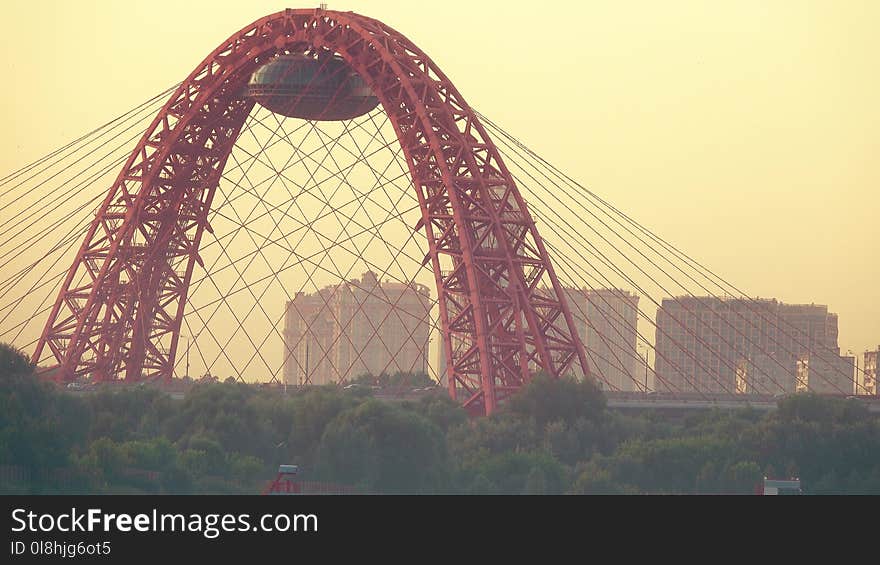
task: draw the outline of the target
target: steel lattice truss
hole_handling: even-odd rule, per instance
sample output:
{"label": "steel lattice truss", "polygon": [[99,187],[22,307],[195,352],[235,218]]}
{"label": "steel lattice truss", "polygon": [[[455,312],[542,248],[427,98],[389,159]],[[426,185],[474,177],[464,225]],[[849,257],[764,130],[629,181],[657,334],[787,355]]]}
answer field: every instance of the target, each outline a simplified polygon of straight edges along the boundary
{"label": "steel lattice truss", "polygon": [[[196,263],[203,265],[199,250],[220,176],[253,103],[239,95],[251,72],[278,53],[306,53],[320,49],[339,54],[373,89],[393,124],[415,186],[422,216],[415,229],[425,231],[429,249],[426,259],[435,273],[451,395],[465,394],[464,405],[478,412],[492,412],[499,400],[518,388],[535,368],[556,376],[568,373],[576,365],[588,375],[586,356],[542,241],[512,177],[476,115],[430,59],[403,36],[379,22],[358,15],[316,10],[287,10],[255,22],[223,43],[179,86],[137,146],[104,201],[65,280],[37,348],[35,358],[47,347],[60,365],[64,381],[88,374],[97,379],[171,378],[187,295]],[[82,284],[73,284],[82,271],[87,274]],[[168,349],[160,346],[165,336],[171,336]]]}

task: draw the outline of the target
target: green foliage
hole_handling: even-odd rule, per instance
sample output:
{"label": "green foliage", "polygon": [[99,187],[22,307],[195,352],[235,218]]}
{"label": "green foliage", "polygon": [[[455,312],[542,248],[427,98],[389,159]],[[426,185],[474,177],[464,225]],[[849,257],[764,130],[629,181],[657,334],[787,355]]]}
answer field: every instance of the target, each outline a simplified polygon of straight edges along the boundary
{"label": "green foliage", "polygon": [[92,421],[90,428],[90,439],[110,438],[116,441],[123,441],[128,438],[144,438],[151,437],[159,426],[174,415],[176,406],[168,396],[155,389],[145,388],[136,388],[122,393],[100,392],[88,398]]}
{"label": "green foliage", "polygon": [[513,417],[508,414],[501,414],[488,418],[481,418],[470,420],[450,430],[447,436],[449,445],[455,460],[465,467],[477,465],[479,461],[491,456],[511,452],[534,452],[540,450],[539,437],[531,422]]}
{"label": "green foliage", "polygon": [[370,400],[339,415],[327,428],[320,442],[317,466],[323,476],[340,483],[356,484],[370,491],[399,492],[424,492],[437,490],[450,468],[442,432],[419,414],[375,400]]}
{"label": "green foliage", "polygon": [[[752,493],[763,477],[799,476],[805,493],[880,493],[880,422],[858,402],[800,394],[781,400],[776,412],[765,414],[749,410],[696,412],[684,415],[606,410],[604,395],[592,383],[550,379],[540,374],[490,418],[472,418],[440,391],[406,403],[375,400],[366,385],[345,391],[336,387],[314,387],[288,394],[231,381],[194,385],[181,401],[148,387],[74,395],[37,379],[26,356],[0,343],[0,493],[253,493],[261,491],[281,463],[299,464],[303,479],[334,482],[376,492],[505,494]],[[425,383],[409,373],[384,377],[384,386],[414,386]]]}
{"label": "green foliage", "polygon": [[25,355],[8,345],[0,343],[0,463],[20,467],[30,476],[38,476],[39,480],[32,481],[25,488],[25,492],[44,492],[49,482],[45,476],[46,470],[68,466],[69,445],[84,441],[89,423],[88,413],[78,399],[71,399],[55,394],[52,385],[38,381],[33,374],[33,367]]}
{"label": "green foliage", "polygon": [[579,419],[597,419],[605,407],[605,398],[592,380],[577,381],[566,379],[556,380],[542,373],[535,375],[526,387],[511,399],[507,405],[507,410],[520,417],[532,417],[539,428],[543,428],[548,422],[560,420],[570,424]]}
{"label": "green foliage", "polygon": [[[542,453],[514,452],[489,455],[475,460],[464,466],[461,472],[465,492],[473,494],[563,494],[568,479],[565,467],[550,455]],[[467,477],[474,477],[469,482]]]}
{"label": "green foliage", "polygon": [[29,359],[26,355],[11,345],[4,343],[0,343],[0,379],[7,381],[17,377],[28,376],[33,373],[34,368]]}
{"label": "green foliage", "polygon": [[569,491],[572,494],[605,495],[612,495],[638,493],[638,489],[630,485],[621,483],[613,478],[611,472],[605,468],[597,461],[591,461],[577,466],[576,471],[576,477]]}
{"label": "green foliage", "polygon": [[467,415],[460,405],[454,401],[446,394],[431,394],[420,399],[417,403],[407,406],[422,415],[429,421],[445,433],[454,427],[462,425],[467,419]]}
{"label": "green foliage", "polygon": [[756,487],[763,479],[760,467],[755,461],[742,461],[727,466],[722,474],[722,483],[721,487],[723,491],[731,493],[746,494],[753,492]]}
{"label": "green foliage", "polygon": [[779,421],[788,423],[798,421],[822,423],[827,424],[836,423],[849,424],[864,420],[868,413],[867,408],[858,401],[853,399],[840,399],[823,397],[816,394],[815,393],[790,395],[778,401],[778,409],[775,416]]}
{"label": "green foliage", "polygon": [[328,424],[340,414],[360,402],[364,401],[365,397],[357,397],[353,395],[344,394],[334,387],[321,387],[314,389],[310,389],[296,399],[294,403],[292,426],[289,431],[287,443],[292,449],[292,454],[300,455],[303,459],[291,462],[308,464],[313,461],[321,439]]}
{"label": "green foliage", "polygon": [[435,386],[438,384],[424,372],[403,372],[399,371],[392,374],[383,373],[377,377],[370,374],[362,374],[351,381],[356,384],[371,386],[378,386],[382,388],[390,387],[395,388],[422,388]]}

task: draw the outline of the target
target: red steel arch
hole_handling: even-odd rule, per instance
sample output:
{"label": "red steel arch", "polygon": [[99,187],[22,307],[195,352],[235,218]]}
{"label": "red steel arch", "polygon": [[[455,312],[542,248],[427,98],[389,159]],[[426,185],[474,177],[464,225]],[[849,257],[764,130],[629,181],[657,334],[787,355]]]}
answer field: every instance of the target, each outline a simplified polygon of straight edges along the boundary
{"label": "red steel arch", "polygon": [[189,284],[196,264],[203,265],[198,252],[214,193],[227,159],[254,102],[241,94],[252,72],[278,54],[326,51],[339,54],[371,87],[390,118],[406,158],[423,215],[416,229],[425,229],[436,283],[450,394],[475,413],[492,413],[498,402],[522,385],[532,370],[558,376],[575,372],[590,376],[585,352],[542,240],[511,175],[482,125],[451,82],[416,45],[380,21],[355,14],[315,9],[287,10],[259,19],[226,40],[185,79],[153,121],[107,194],[62,285],[34,354],[35,363],[47,348],[59,366],[56,378],[62,382],[88,375],[95,380],[171,378]]}

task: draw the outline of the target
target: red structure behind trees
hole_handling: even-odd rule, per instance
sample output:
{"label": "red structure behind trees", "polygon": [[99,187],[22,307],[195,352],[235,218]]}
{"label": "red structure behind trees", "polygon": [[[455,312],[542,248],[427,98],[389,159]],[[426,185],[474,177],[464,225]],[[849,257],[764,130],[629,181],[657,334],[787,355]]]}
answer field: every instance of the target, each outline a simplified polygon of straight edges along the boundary
{"label": "red structure behind trees", "polygon": [[260,19],[224,41],[180,85],[147,129],[107,194],[67,274],[33,355],[35,363],[47,348],[59,365],[54,378],[64,382],[87,376],[95,380],[171,380],[189,285],[196,265],[205,268],[198,251],[203,233],[212,230],[207,218],[221,173],[255,100],[246,96],[248,81],[256,70],[284,55],[343,61],[368,85],[389,116],[404,153],[421,209],[421,219],[413,229],[425,231],[430,249],[423,263],[431,265],[435,276],[449,392],[473,413],[488,414],[538,370],[557,377],[572,373],[590,376],[586,355],[542,239],[510,173],[478,118],[450,81],[422,51],[402,35],[378,21],[352,13],[305,9],[287,10]]}

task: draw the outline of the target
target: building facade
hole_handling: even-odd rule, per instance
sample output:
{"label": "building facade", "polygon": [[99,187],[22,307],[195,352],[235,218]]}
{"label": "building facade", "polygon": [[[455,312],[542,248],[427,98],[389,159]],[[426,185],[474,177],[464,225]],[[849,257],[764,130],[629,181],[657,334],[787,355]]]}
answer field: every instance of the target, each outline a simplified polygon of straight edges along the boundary
{"label": "building facade", "polygon": [[878,374],[878,368],[880,368],[880,344],[877,349],[873,351],[866,351],[864,354],[864,361],[863,370],[859,375],[861,385],[856,393],[860,394],[871,395],[878,396],[878,378],[880,374]]}
{"label": "building facade", "polygon": [[386,282],[380,284],[375,273],[371,271],[363,274],[362,278],[324,288],[312,294],[298,293],[286,306],[284,337],[285,344],[284,383],[292,385],[320,385],[343,382],[365,375],[377,376],[382,373],[411,372],[427,372],[431,301],[429,289],[423,285]]}
{"label": "building facade", "polygon": [[775,300],[725,299],[710,297],[681,297],[663,300],[656,317],[656,357],[657,387],[660,391],[759,394],[789,393],[798,389],[798,362],[808,356],[814,366],[809,375],[810,389],[819,392],[837,391],[845,379],[850,379],[847,390],[852,390],[852,367],[845,369],[846,358],[841,358],[838,343],[838,317],[822,305],[788,305]]}
{"label": "building facade", "polygon": [[806,352],[797,360],[797,375],[796,392],[812,392],[820,394],[841,395],[850,395],[854,393],[854,382],[855,356],[820,356]]}
{"label": "building facade", "polygon": [[737,362],[736,369],[736,394],[766,394],[771,391],[775,394],[779,393],[790,394],[797,391],[795,375],[798,367],[797,360],[793,358],[780,358],[761,353],[746,357],[740,357]]}
{"label": "building facade", "polygon": [[645,389],[643,365],[637,351],[638,296],[627,291],[618,289],[589,289],[565,288],[564,292],[579,336],[587,351],[587,358],[594,376],[610,390],[637,391]]}

